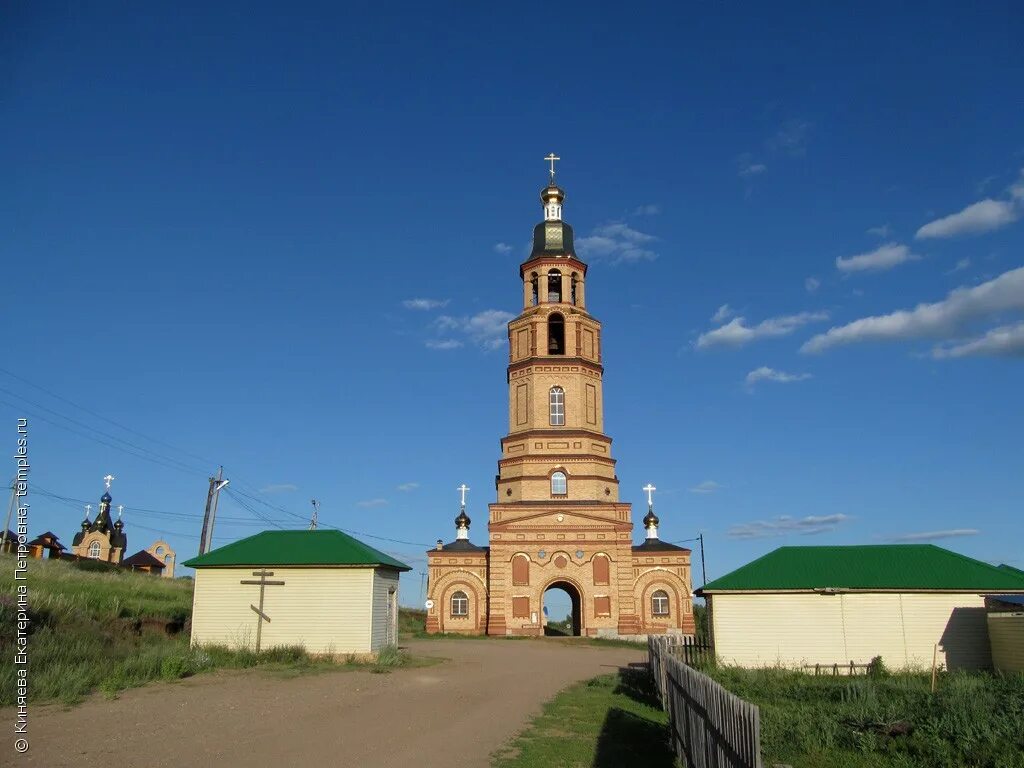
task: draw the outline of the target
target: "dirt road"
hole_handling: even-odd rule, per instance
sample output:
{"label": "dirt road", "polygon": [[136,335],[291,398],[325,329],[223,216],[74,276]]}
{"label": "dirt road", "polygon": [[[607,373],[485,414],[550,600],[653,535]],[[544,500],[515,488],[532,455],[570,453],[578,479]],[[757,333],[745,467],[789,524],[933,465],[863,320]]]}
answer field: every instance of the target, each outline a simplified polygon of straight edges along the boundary
{"label": "dirt road", "polygon": [[319,765],[370,768],[425,766],[488,766],[490,753],[520,731],[547,700],[566,685],[645,659],[644,651],[625,648],[601,648],[540,640],[430,640],[406,643],[412,654],[451,659],[439,665],[384,674],[335,672],[289,678],[258,672],[205,675],[171,684],[155,684],[122,693],[116,701],[96,697],[65,712],[58,705],[34,706],[31,711],[28,754],[16,756],[8,746],[0,763],[51,768],[129,765],[156,768]]}

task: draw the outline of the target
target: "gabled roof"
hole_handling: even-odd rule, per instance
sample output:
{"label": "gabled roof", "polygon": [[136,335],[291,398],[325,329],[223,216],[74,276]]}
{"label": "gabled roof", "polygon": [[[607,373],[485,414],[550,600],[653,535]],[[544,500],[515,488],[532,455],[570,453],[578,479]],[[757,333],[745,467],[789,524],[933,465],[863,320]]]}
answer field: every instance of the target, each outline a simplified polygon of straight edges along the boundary
{"label": "gabled roof", "polygon": [[51,546],[61,550],[67,549],[61,544],[58,537],[50,531],[46,531],[29,542],[27,546],[34,546],[38,545]]}
{"label": "gabled roof", "polygon": [[455,541],[442,545],[442,549],[432,548],[429,552],[445,551],[450,552],[454,551],[487,553],[488,547],[483,547],[473,544],[468,539],[456,539]]}
{"label": "gabled roof", "polygon": [[673,551],[678,552],[691,552],[691,550],[656,538],[649,538],[639,545],[633,545],[632,550],[634,553],[657,552]]}
{"label": "gabled roof", "polygon": [[1024,592],[1024,576],[929,544],[897,544],[891,545],[835,546],[793,546],[781,547],[728,574],[708,583],[698,591],[697,595],[736,591],[778,591],[832,589],[877,590],[936,590],[989,592],[1010,591]]}
{"label": "gabled roof", "polygon": [[130,568],[140,568],[144,567],[155,568],[164,568],[165,564],[146,550],[142,550],[121,561],[120,566]]}
{"label": "gabled roof", "polygon": [[184,565],[192,568],[262,565],[289,566],[384,566],[401,571],[410,571],[411,567],[373,548],[338,530],[323,529],[319,530],[288,530],[266,531],[232,543],[185,561]]}

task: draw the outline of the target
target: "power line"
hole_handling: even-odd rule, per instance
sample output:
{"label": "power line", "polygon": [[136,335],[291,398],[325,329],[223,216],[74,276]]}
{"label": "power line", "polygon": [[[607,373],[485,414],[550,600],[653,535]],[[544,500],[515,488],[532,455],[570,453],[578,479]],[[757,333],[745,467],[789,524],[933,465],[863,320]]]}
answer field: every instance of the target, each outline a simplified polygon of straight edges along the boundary
{"label": "power line", "polygon": [[180,466],[131,450],[115,443],[108,442],[93,435],[84,433],[48,418],[32,412],[32,410],[5,400],[0,399],[0,403],[7,406],[20,413],[27,413],[34,418],[64,430],[144,460],[187,474],[191,474],[195,471],[191,469],[185,469]]}
{"label": "power line", "polygon": [[50,396],[128,432],[165,447],[173,450],[209,465],[214,465],[218,463],[211,460],[184,450],[171,444],[149,436],[139,431],[126,426],[110,418],[72,401],[22,377],[4,368],[0,368],[0,372],[20,381]]}

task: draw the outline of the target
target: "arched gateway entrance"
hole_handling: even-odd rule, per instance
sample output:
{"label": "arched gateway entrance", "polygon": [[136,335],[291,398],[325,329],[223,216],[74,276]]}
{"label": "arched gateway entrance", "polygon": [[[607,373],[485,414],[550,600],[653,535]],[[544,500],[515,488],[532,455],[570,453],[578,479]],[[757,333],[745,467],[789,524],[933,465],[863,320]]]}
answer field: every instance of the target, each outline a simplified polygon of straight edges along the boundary
{"label": "arched gateway entrance", "polygon": [[559,580],[548,585],[543,592],[544,632],[545,636],[580,636],[582,632],[581,596],[578,588],[569,581]]}

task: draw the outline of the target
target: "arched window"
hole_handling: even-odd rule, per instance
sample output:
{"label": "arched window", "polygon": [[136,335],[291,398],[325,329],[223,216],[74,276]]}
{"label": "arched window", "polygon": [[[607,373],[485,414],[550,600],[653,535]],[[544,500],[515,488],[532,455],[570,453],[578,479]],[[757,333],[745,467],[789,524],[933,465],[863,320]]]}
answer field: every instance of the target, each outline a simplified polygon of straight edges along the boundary
{"label": "arched window", "polygon": [[164,550],[163,546],[158,546],[155,551],[156,556],[161,556],[164,554]]}
{"label": "arched window", "polygon": [[168,565],[170,564],[172,560],[172,555],[168,554],[164,556],[164,563]]}
{"label": "arched window", "polygon": [[537,305],[539,300],[538,285],[538,275],[534,271],[531,275],[530,281],[532,288],[532,305],[535,306]]}
{"label": "arched window", "polygon": [[551,476],[551,495],[567,495],[567,477],[565,473],[561,471],[556,471]]}
{"label": "arched window", "polygon": [[652,596],[652,614],[655,616],[669,616],[670,612],[669,605],[669,598],[667,592],[663,590],[656,590]]}
{"label": "arched window", "polygon": [[608,557],[602,554],[598,554],[593,557],[592,564],[594,585],[608,585],[610,581],[610,570]]}
{"label": "arched window", "polygon": [[99,559],[101,550],[101,545],[99,541],[95,541],[90,544],[88,551],[88,557],[92,559]]}
{"label": "arched window", "polygon": [[560,387],[551,387],[549,394],[549,423],[553,426],[563,426],[565,423],[565,409],[564,390]]}
{"label": "arched window", "polygon": [[578,277],[577,273],[573,272],[570,277],[570,301],[572,305],[577,305],[577,287]]}
{"label": "arched window", "polygon": [[553,269],[548,272],[548,301],[553,302],[561,302],[562,278],[560,271],[556,269]]}
{"label": "arched window", "polygon": [[558,313],[552,313],[548,318],[548,354],[557,355],[561,355],[565,354],[565,338],[564,319],[562,315]]}
{"label": "arched window", "polygon": [[451,598],[451,615],[454,617],[463,617],[468,616],[468,598],[465,592],[461,591],[456,591]]}

